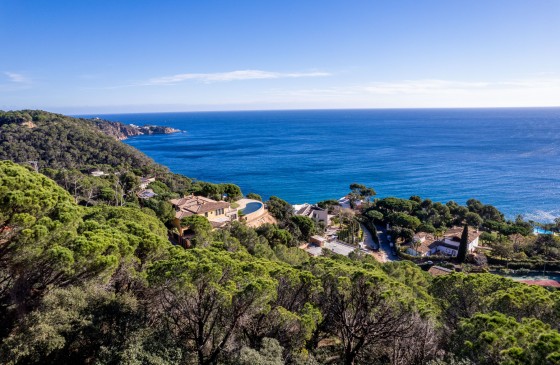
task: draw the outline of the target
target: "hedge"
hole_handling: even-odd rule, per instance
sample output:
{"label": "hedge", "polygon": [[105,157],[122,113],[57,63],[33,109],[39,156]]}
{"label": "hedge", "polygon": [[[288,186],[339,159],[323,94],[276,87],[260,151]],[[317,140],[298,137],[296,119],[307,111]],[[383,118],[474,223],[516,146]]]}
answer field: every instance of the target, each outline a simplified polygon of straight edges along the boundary
{"label": "hedge", "polygon": [[487,256],[488,264],[497,265],[503,266],[513,270],[520,269],[538,270],[539,271],[545,270],[556,271],[560,271],[560,261],[556,260],[552,261],[532,260],[512,260],[500,259],[493,257]]}

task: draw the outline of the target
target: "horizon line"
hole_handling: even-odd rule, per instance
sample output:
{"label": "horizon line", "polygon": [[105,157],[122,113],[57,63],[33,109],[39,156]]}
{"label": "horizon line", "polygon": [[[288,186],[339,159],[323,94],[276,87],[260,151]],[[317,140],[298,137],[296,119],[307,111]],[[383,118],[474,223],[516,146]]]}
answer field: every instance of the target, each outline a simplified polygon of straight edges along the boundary
{"label": "horizon line", "polygon": [[[560,108],[560,104],[553,106],[500,106],[490,107],[486,106],[482,107],[471,106],[459,107],[391,107],[337,108],[297,108],[275,109],[243,109],[221,110],[194,110],[172,111],[158,111],[136,112],[106,112],[96,113],[92,112],[86,113],[55,113],[73,116],[105,115],[112,115],[116,114],[121,115],[148,114],[162,114],[185,113],[215,113],[260,112],[278,112],[301,111],[331,111],[384,110],[479,110],[502,109],[551,109]],[[40,109],[18,109],[21,110],[40,110],[49,112],[48,110]],[[10,111],[17,111],[15,109]]]}

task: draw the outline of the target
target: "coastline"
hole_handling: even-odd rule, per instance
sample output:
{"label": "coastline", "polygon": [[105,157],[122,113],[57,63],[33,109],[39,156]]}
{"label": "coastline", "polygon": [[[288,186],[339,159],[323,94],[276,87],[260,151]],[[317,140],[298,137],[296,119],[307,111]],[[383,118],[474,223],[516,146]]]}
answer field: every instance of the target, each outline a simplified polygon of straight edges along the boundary
{"label": "coastline", "polygon": [[[175,172],[212,182],[234,182],[248,192],[255,192],[265,197],[276,195],[294,204],[319,201],[339,196],[345,192],[347,184],[353,181],[362,181],[377,188],[380,197],[393,196],[405,198],[416,194],[440,202],[454,200],[462,204],[472,197],[497,207],[511,219],[520,214],[528,219],[546,222],[560,216],[560,173],[552,168],[560,152],[558,135],[546,132],[558,125],[556,109],[517,109],[437,110],[436,115],[430,110],[337,111],[224,112],[115,115],[111,117],[131,124],[148,120],[152,123],[190,130],[187,139],[180,134],[152,136],[148,139],[134,137],[124,141]],[[525,136],[528,120],[539,121],[531,124],[531,132]],[[527,165],[539,173],[527,174]]]}
{"label": "coastline", "polygon": [[93,123],[103,133],[121,141],[126,140],[129,138],[144,135],[173,134],[183,132],[179,129],[173,128],[172,127],[146,124],[140,126],[132,123],[126,124],[116,121],[105,120],[98,117],[92,117],[94,118],[85,119]]}

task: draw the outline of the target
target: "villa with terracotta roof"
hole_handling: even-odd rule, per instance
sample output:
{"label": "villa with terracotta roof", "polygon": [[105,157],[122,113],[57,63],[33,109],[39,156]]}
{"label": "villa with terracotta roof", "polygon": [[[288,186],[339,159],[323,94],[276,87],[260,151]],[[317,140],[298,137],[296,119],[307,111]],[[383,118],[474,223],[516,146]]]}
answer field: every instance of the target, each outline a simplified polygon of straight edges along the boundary
{"label": "villa with terracotta roof", "polygon": [[174,199],[170,201],[176,211],[175,217],[178,219],[193,215],[198,215],[205,216],[210,221],[226,217],[226,212],[230,207],[230,203],[223,201],[217,201],[204,197],[191,195],[178,199]]}
{"label": "villa with terracotta roof", "polygon": [[270,215],[263,203],[257,200],[244,198],[235,202],[233,206],[229,202],[221,201],[216,201],[205,197],[190,195],[182,198],[169,200],[175,210],[175,217],[173,220],[173,224],[177,229],[175,236],[176,241],[185,246],[190,246],[190,240],[194,234],[187,226],[182,226],[181,220],[186,217],[197,215],[207,218],[213,228],[222,228],[232,221],[239,221],[248,226],[255,228],[265,224],[277,224],[276,219]]}
{"label": "villa with terracotta roof", "polygon": [[182,219],[193,215],[199,215],[207,218],[214,228],[219,228],[225,226],[227,223],[238,219],[237,214],[237,209],[232,209],[230,203],[223,201],[217,201],[204,197],[192,195],[177,199],[172,199],[170,202],[175,209],[175,217],[173,221],[174,226],[178,229],[180,243],[184,243],[188,245],[188,227],[184,227],[180,224]]}
{"label": "villa with terracotta roof", "polygon": [[[406,250],[406,253],[415,256],[420,256],[443,255],[455,257],[458,253],[463,227],[452,227],[446,231],[442,238],[437,238],[433,235],[425,232],[420,232],[416,234]],[[476,229],[469,227],[468,234],[468,252],[473,252],[478,247],[480,232]]]}

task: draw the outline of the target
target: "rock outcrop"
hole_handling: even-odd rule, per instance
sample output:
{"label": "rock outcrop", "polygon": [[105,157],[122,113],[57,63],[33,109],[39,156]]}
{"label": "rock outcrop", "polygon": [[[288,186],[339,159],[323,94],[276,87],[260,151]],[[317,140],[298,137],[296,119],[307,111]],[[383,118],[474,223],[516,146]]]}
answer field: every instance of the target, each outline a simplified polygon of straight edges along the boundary
{"label": "rock outcrop", "polygon": [[104,120],[95,117],[92,121],[102,132],[119,140],[124,140],[130,137],[141,135],[164,134],[168,134],[180,132],[180,130],[171,127],[148,125],[140,126],[123,124],[123,123]]}

